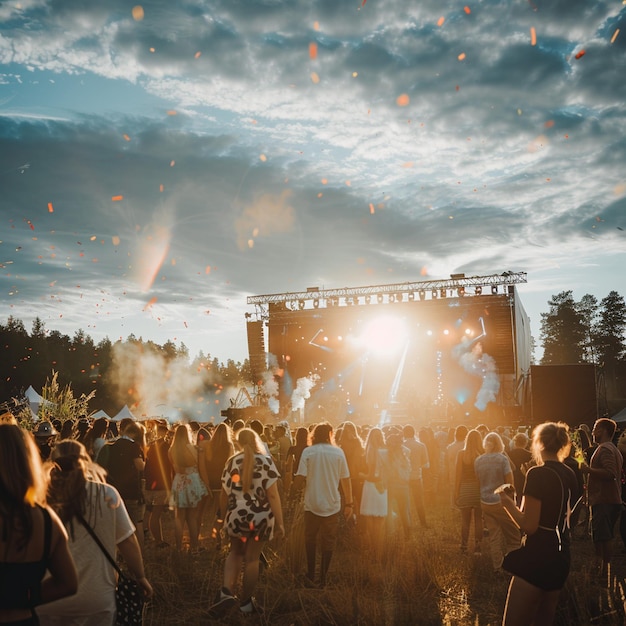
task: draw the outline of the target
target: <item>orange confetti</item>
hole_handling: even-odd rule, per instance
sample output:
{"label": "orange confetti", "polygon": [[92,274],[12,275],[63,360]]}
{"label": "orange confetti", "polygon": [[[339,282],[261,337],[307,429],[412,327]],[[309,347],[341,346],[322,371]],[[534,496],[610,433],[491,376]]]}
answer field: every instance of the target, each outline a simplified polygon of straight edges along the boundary
{"label": "orange confetti", "polygon": [[465,13],[469,15],[470,13],[471,15],[471,9],[467,6],[465,6],[464,9]]}
{"label": "orange confetti", "polygon": [[367,1],[368,0],[362,0],[362,6],[366,6],[365,5]]}
{"label": "orange confetti", "polygon": [[318,198],[322,198],[323,197],[323,193],[321,192],[320,191],[317,195]]}
{"label": "orange confetti", "polygon": [[466,54],[464,53],[462,53],[457,56],[459,57],[457,57],[459,61],[465,60],[466,56]]}
{"label": "orange confetti", "polygon": [[157,302],[157,298],[156,296],[152,298],[151,298],[149,302],[147,303],[143,309],[143,311],[146,311],[152,307]]}
{"label": "orange confetti", "polygon": [[118,236],[113,236],[112,239],[112,244],[115,246],[119,246],[120,242],[120,237]]}
{"label": "orange confetti", "polygon": [[577,60],[583,57],[586,53],[587,52],[583,49],[582,49],[575,55],[575,59],[577,59]]}
{"label": "orange confetti", "polygon": [[132,8],[132,16],[135,21],[140,21],[144,19],[144,10],[142,6],[138,5]]}
{"label": "orange confetti", "polygon": [[128,134],[124,134],[123,137],[126,141],[130,141],[130,138]]}
{"label": "orange confetti", "polygon": [[34,229],[34,224],[29,220],[27,220],[28,226],[29,224],[30,229],[34,231],[35,227]]}
{"label": "orange confetti", "polygon": [[320,81],[320,79],[317,73],[316,72],[312,72],[310,76],[311,77],[311,81],[315,84],[318,84]]}
{"label": "orange confetti", "polygon": [[112,201],[115,202],[123,200],[123,195],[115,195],[117,196],[112,196]]}
{"label": "orange confetti", "polygon": [[353,79],[354,78],[358,77],[358,72],[354,71],[352,74]]}
{"label": "orange confetti", "polygon": [[171,160],[170,163],[170,167],[174,167],[175,165],[175,160]]}
{"label": "orange confetti", "polygon": [[318,48],[317,44],[318,43],[313,42],[309,43],[309,55],[310,59],[316,59],[317,57],[318,52]]}
{"label": "orange confetti", "polygon": [[166,115],[173,116],[177,115],[177,111],[173,110],[168,110]]}
{"label": "orange confetti", "polygon": [[238,473],[234,473],[232,476],[232,481],[233,483],[237,483],[240,481],[240,477]]}
{"label": "orange confetti", "polygon": [[95,236],[91,236],[90,239],[90,241],[94,241],[98,238]]}
{"label": "orange confetti", "polygon": [[267,160],[267,158],[265,154],[261,154],[259,157],[262,162],[266,162]]}
{"label": "orange confetti", "polygon": [[373,204],[371,203],[369,204],[370,214],[375,214],[375,208]]}
{"label": "orange confetti", "polygon": [[445,22],[445,17],[442,16],[438,19],[437,24],[440,28]]}
{"label": "orange confetti", "polygon": [[555,122],[553,120],[549,120],[545,122],[544,125],[545,128],[550,128],[554,126]]}
{"label": "orange confetti", "polygon": [[428,271],[426,266],[423,266],[420,271],[420,273],[422,276],[426,276],[428,275]]}
{"label": "orange confetti", "polygon": [[313,25],[314,30],[319,31],[320,26],[318,21],[315,21]]}
{"label": "orange confetti", "polygon": [[50,201],[48,204],[48,211],[49,213],[53,213],[54,211],[53,205]]}
{"label": "orange confetti", "polygon": [[404,162],[402,165],[403,168],[412,168],[414,165],[415,164],[411,161],[407,161],[409,162]]}
{"label": "orange confetti", "polygon": [[396,100],[397,105],[403,107],[408,105],[410,101],[409,95],[405,94],[401,94]]}
{"label": "orange confetti", "polygon": [[197,51],[194,56],[195,59],[201,58],[200,57],[202,53],[199,51]]}
{"label": "orange confetti", "polygon": [[327,185],[328,181],[326,178],[322,178],[321,181],[321,182],[323,185]]}
{"label": "orange confetti", "polygon": [[150,49],[149,47],[149,52],[153,53],[155,52],[155,48],[151,47]]}
{"label": "orange confetti", "polygon": [[162,192],[164,191],[164,186],[165,185],[161,184],[159,186],[159,191]]}
{"label": "orange confetti", "polygon": [[531,37],[531,45],[534,46],[535,46],[537,42],[536,35],[536,31],[534,27],[531,27],[530,31]]}
{"label": "orange confetti", "polygon": [[205,270],[205,274],[209,275],[208,274],[211,272],[211,266],[209,265],[207,266],[206,266]]}
{"label": "orange confetti", "polygon": [[613,44],[618,36],[620,31],[619,27],[618,29],[616,29],[610,41],[611,44]]}

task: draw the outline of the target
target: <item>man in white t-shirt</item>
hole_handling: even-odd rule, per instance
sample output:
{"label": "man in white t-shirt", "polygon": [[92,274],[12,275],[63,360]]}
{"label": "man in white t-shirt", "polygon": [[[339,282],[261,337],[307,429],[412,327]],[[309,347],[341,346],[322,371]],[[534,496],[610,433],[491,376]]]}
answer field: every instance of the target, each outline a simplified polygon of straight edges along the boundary
{"label": "man in white t-shirt", "polygon": [[327,423],[320,423],[313,430],[312,445],[304,449],[294,481],[294,490],[298,489],[302,482],[306,481],[304,497],[305,519],[305,546],[307,561],[307,579],[312,583],[315,579],[316,545],[319,536],[321,555],[320,585],[324,586],[336,541],[340,514],[342,509],[341,496],[339,489],[340,484],[345,500],[343,510],[345,518],[349,519],[353,514],[353,505],[352,490],[347,462],[343,450],[334,444],[332,426]]}

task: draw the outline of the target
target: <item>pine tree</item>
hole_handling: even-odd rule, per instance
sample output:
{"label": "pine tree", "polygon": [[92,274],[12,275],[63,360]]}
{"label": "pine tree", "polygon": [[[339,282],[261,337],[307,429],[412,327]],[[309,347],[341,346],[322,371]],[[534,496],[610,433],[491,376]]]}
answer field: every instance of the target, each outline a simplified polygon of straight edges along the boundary
{"label": "pine tree", "polygon": [[545,365],[550,364],[572,364],[583,363],[586,338],[586,332],[583,315],[579,312],[571,290],[562,292],[552,297],[548,304],[550,308],[549,313],[541,313],[541,322],[540,337],[544,350],[541,363]]}

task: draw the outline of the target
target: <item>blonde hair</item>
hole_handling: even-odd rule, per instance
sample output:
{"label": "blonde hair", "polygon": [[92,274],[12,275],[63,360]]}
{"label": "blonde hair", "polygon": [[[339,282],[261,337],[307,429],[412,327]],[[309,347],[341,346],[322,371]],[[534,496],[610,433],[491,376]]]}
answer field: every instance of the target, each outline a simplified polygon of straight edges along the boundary
{"label": "blonde hair", "polygon": [[561,462],[570,454],[571,442],[569,435],[569,427],[566,423],[560,422],[546,422],[539,425],[534,429],[531,449],[534,459],[538,464],[542,464],[541,452],[546,451],[550,453],[556,454]]}
{"label": "blonde hair", "polygon": [[179,424],[176,429],[173,440],[170,447],[172,461],[177,465],[181,467],[187,467],[195,464],[196,459],[192,458],[189,448],[191,441],[189,427],[185,424]]}
{"label": "blonde hair", "polygon": [[0,495],[0,513],[3,529],[7,537],[7,544],[11,542],[15,528],[20,528],[20,536],[17,540],[19,546],[26,545],[31,538],[33,529],[30,509],[36,505],[45,505],[45,496],[47,483],[40,456],[31,434],[14,424],[0,422]]}
{"label": "blonde hair", "polygon": [[265,454],[265,448],[262,441],[257,433],[250,428],[243,428],[237,432],[237,441],[244,454],[241,479],[244,493],[249,493],[253,488],[252,480],[256,454]]}

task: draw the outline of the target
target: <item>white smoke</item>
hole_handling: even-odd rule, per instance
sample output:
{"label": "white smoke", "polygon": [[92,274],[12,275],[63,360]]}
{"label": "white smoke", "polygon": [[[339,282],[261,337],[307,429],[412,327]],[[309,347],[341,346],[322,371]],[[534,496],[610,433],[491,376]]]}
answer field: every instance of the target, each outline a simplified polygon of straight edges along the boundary
{"label": "white smoke", "polygon": [[305,401],[310,398],[310,391],[317,383],[320,377],[316,374],[310,374],[308,377],[298,378],[296,386],[292,393],[291,400],[292,410],[303,410],[305,405]]}
{"label": "white smoke", "polygon": [[279,396],[279,385],[274,376],[273,371],[265,371],[262,376],[262,391],[268,398],[268,406],[272,413],[277,414],[280,408]]}

